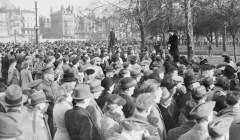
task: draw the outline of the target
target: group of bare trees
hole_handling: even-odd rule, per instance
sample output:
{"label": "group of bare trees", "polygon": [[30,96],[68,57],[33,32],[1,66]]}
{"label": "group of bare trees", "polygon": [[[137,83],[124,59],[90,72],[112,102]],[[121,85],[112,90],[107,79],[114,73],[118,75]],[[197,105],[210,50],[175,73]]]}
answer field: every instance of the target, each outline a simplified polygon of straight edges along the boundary
{"label": "group of bare trees", "polygon": [[146,36],[150,35],[152,36],[161,35],[161,36],[165,44],[166,32],[171,26],[176,29],[183,34],[185,40],[187,45],[188,51],[188,58],[191,59],[194,55],[194,37],[204,36],[205,37],[212,37],[213,33],[215,36],[216,44],[218,47],[218,40],[219,36],[223,36],[223,51],[226,51],[226,43],[225,39],[227,34],[231,35],[232,39],[233,39],[232,43],[234,47],[234,53],[235,51],[236,43],[234,42],[239,41],[237,37],[239,32],[240,24],[240,0],[95,0],[89,8],[94,12],[105,17],[105,20],[119,19],[132,20],[137,24],[141,37],[141,45],[142,49],[145,45]]}
{"label": "group of bare trees", "polygon": [[12,32],[15,27],[15,24],[13,23],[17,22],[17,20],[14,16],[14,15],[19,14],[20,10],[19,9],[15,9],[17,8],[12,4],[10,0],[0,0],[0,10],[1,18],[0,25],[2,30],[7,32],[7,36],[10,36],[14,33]]}

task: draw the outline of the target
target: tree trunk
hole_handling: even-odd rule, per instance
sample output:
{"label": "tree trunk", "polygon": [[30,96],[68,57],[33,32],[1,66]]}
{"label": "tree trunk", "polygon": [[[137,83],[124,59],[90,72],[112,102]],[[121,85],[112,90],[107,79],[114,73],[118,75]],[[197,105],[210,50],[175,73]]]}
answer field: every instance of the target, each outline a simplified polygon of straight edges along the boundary
{"label": "tree trunk", "polygon": [[227,48],[226,50],[226,26],[224,25],[223,38],[223,52],[226,52]]}
{"label": "tree trunk", "polygon": [[218,42],[219,44],[218,39],[218,32],[217,31],[213,34],[215,34],[215,39],[216,47],[220,47],[219,46]]}
{"label": "tree trunk", "polygon": [[169,9],[168,7],[169,11],[169,13],[168,20],[169,27],[170,29],[173,25],[173,11],[174,13],[173,8],[173,0],[168,0]]}
{"label": "tree trunk", "polygon": [[141,24],[139,27],[140,27],[141,39],[141,50],[144,50],[145,44],[145,33],[144,28]]}
{"label": "tree trunk", "polygon": [[234,53],[234,57],[235,63],[237,59],[236,58],[236,51],[235,40],[235,36],[236,35],[232,34],[233,44]]}
{"label": "tree trunk", "polygon": [[186,30],[187,42],[188,58],[189,60],[193,58],[194,56],[194,43],[193,39],[194,41],[193,32],[192,19],[191,4],[191,0],[184,0],[185,12],[185,22]]}
{"label": "tree trunk", "polygon": [[213,41],[213,33],[211,31],[210,36],[210,40],[212,44]]}

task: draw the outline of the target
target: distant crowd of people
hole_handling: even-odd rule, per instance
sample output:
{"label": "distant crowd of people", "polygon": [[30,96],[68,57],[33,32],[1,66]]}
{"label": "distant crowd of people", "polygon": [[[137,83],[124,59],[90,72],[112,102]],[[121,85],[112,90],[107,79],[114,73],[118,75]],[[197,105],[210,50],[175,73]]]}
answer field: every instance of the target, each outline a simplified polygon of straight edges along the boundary
{"label": "distant crowd of people", "polygon": [[171,44],[169,53],[162,50],[151,50],[147,48],[140,50],[136,45],[120,45],[110,49],[106,47],[106,43],[97,42],[66,42],[60,41],[52,43],[47,42],[37,45],[29,43],[4,43],[0,44],[0,78],[0,139],[7,140],[209,140],[239,140],[240,118],[240,63],[234,63],[229,55],[223,55],[223,61],[218,64],[210,64],[206,58],[202,57],[189,60],[184,56],[179,56],[176,40],[173,36],[168,43]]}

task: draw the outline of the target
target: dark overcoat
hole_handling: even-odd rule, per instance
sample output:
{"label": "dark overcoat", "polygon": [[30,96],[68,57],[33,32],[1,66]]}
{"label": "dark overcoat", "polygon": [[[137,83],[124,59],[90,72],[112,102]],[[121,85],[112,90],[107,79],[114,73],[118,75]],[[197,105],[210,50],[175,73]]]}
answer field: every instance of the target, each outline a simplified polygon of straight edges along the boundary
{"label": "dark overcoat", "polygon": [[83,108],[76,106],[74,106],[73,109],[68,110],[65,114],[65,122],[67,130],[70,136],[71,140],[100,140],[100,136],[99,136],[96,128],[88,112],[88,111]]}
{"label": "dark overcoat", "polygon": [[172,56],[173,56],[174,60],[178,59],[176,60],[178,60],[179,56],[178,41],[178,36],[175,34],[173,34],[173,35],[169,37],[169,39],[168,44],[172,45],[170,46],[170,50],[169,51]]}
{"label": "dark overcoat", "polygon": [[167,140],[178,140],[178,139],[182,134],[187,132],[188,131],[193,128],[196,123],[197,122],[193,122],[189,121],[180,126],[172,129],[168,131]]}

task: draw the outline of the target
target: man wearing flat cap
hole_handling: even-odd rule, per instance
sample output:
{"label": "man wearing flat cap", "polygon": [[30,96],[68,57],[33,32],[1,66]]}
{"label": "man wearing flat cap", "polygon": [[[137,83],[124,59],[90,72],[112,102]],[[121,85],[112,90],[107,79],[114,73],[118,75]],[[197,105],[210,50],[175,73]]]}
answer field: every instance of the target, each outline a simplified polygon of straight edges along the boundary
{"label": "man wearing flat cap", "polygon": [[124,127],[124,121],[134,122],[136,126],[132,129],[138,129],[136,128],[143,126],[141,125],[146,125],[144,129],[142,130],[147,130],[149,132],[149,136],[152,137],[148,139],[150,140],[153,139],[160,140],[160,137],[157,128],[153,126],[148,122],[148,118],[147,117],[150,113],[151,112],[152,104],[154,103],[155,95],[154,93],[144,93],[140,95],[139,95],[137,99],[136,100],[136,109],[132,117],[129,118],[121,122],[123,122],[123,123],[120,124],[120,132],[122,129],[122,127]]}
{"label": "man wearing flat cap", "polygon": [[202,86],[196,87],[194,88],[191,93],[193,94],[191,94],[192,100],[193,100],[198,103],[204,103],[206,100],[207,96],[207,92],[205,87],[201,85]]}
{"label": "man wearing flat cap", "polygon": [[114,136],[107,140],[144,140],[160,140],[159,137],[155,136],[150,136],[149,131],[151,131],[151,128],[148,128],[148,124],[143,121],[133,120],[123,120],[121,123],[122,131],[119,135],[119,133],[115,133]]}
{"label": "man wearing flat cap", "polygon": [[92,118],[93,123],[95,123],[95,127],[96,126],[99,133],[100,133],[101,125],[101,121],[103,117],[103,113],[101,109],[98,105],[96,101],[94,100],[97,99],[98,99],[104,89],[101,85],[101,81],[99,80],[94,80],[89,83],[90,87],[90,90],[94,97],[94,98],[91,99],[89,105],[86,109],[88,111]]}
{"label": "man wearing flat cap", "polygon": [[76,104],[73,108],[73,109],[68,110],[65,114],[65,120],[66,128],[68,132],[71,139],[72,140],[100,140],[100,137],[96,127],[92,120],[90,115],[86,109],[89,105],[91,98],[93,98],[93,95],[90,90],[90,86],[86,84],[79,84],[74,90],[72,96],[76,103]]}
{"label": "man wearing flat cap", "polygon": [[208,124],[208,128],[209,134],[211,138],[211,140],[229,140],[229,130],[232,124],[233,120],[233,118],[218,118],[214,120]]}
{"label": "man wearing flat cap", "polygon": [[213,108],[214,108],[216,103],[212,101],[204,103],[201,103],[196,106],[191,110],[190,115],[195,118],[197,123],[192,129],[185,133],[180,136],[178,140],[203,140],[209,138],[208,125],[213,119]]}
{"label": "man wearing flat cap", "polygon": [[181,110],[181,114],[183,115],[186,120],[186,122],[180,126],[169,130],[168,132],[167,139],[170,140],[178,140],[178,139],[182,134],[187,132],[191,129],[193,128],[196,123],[195,118],[190,115],[190,111],[197,105],[197,103],[191,100],[188,100],[185,105]]}

